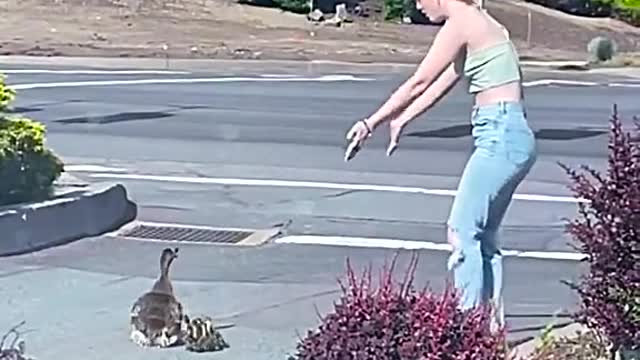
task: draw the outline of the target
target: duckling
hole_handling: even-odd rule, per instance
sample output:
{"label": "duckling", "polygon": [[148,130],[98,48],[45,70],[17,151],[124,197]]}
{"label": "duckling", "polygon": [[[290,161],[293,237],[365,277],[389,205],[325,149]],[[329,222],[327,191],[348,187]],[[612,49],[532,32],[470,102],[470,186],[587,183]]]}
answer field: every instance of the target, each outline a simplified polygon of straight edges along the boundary
{"label": "duckling", "polygon": [[196,352],[207,352],[220,351],[230,347],[217,329],[222,327],[214,327],[214,322],[210,317],[206,316],[195,317],[191,319],[185,316],[187,324],[187,334],[184,339],[185,347],[187,351]]}
{"label": "duckling", "polygon": [[162,252],[160,259],[160,275],[150,290],[138,298],[134,303],[130,312],[130,321],[131,327],[130,340],[139,346],[150,347],[168,347],[174,345],[185,336],[187,329],[182,304],[174,297],[173,288],[169,276],[169,270],[172,263],[178,256],[178,248],[173,249],[165,248]]}
{"label": "duckling", "polygon": [[[34,358],[26,355],[26,345],[24,339],[21,338],[17,328],[25,324],[24,321],[19,324],[15,326],[6,333],[0,340],[0,360],[34,360]],[[7,347],[5,347],[5,342],[7,338],[10,334],[14,334],[14,339],[12,343]]]}

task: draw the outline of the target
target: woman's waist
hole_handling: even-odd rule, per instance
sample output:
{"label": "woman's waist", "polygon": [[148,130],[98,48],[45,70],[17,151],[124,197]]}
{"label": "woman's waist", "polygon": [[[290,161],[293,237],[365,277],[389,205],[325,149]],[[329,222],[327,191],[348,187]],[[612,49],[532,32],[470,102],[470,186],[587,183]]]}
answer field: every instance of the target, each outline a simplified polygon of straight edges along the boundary
{"label": "woman's waist", "polygon": [[521,116],[526,118],[526,110],[524,102],[521,100],[503,99],[505,100],[496,100],[492,102],[484,103],[480,104],[476,103],[472,109],[472,117],[483,116],[494,117],[506,115]]}
{"label": "woman's waist", "polygon": [[521,85],[520,82],[515,81],[503,85],[483,90],[474,94],[474,103],[475,107],[482,107],[494,105],[500,102],[520,102],[522,97]]}
{"label": "woman's waist", "polygon": [[515,130],[520,129],[530,131],[528,122],[526,109],[524,103],[520,100],[498,100],[494,102],[480,105],[476,105],[472,108],[471,119],[471,123],[476,131],[480,131],[480,129],[494,130],[507,129]]}

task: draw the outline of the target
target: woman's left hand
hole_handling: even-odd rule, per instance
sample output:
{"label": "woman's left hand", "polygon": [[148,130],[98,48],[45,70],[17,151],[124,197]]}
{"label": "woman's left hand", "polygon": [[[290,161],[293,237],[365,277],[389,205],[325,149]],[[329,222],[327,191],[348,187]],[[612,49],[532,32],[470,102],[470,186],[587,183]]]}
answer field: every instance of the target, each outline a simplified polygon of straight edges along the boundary
{"label": "woman's left hand", "polygon": [[389,122],[390,137],[390,141],[387,150],[387,156],[391,156],[396,149],[397,149],[402,132],[407,123],[406,121],[394,119]]}

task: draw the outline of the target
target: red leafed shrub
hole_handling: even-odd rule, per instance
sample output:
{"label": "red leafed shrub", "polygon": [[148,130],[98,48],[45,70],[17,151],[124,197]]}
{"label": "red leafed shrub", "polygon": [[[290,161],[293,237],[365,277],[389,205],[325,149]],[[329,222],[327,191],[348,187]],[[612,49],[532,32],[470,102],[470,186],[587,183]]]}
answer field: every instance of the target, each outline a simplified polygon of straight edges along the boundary
{"label": "red leafed shrub", "polygon": [[[631,134],[624,132],[617,111],[615,104],[610,126],[608,166],[605,176],[588,166],[581,166],[583,173],[579,173],[560,163],[569,175],[573,183],[571,187],[575,194],[587,201],[579,204],[579,218],[568,222],[568,231],[578,243],[578,249],[586,254],[589,270],[582,278],[579,284],[568,284],[579,294],[581,301],[580,310],[574,315],[577,321],[597,331],[611,342],[615,350],[621,348],[632,349],[640,344],[640,247],[640,145]],[[640,124],[636,118],[636,128],[640,131]],[[590,174],[592,179],[588,178],[585,173]]]}
{"label": "red leafed shrub", "polygon": [[441,296],[426,290],[416,291],[412,286],[418,257],[414,253],[403,281],[399,283],[394,282],[392,275],[397,257],[397,253],[389,267],[386,263],[379,280],[379,286],[374,288],[371,277],[371,266],[363,272],[362,276],[358,281],[347,258],[347,286],[340,281],[342,296],[334,306],[334,311],[321,318],[320,328],[308,332],[306,337],[299,341],[296,355],[288,359],[293,360],[445,360],[449,359],[472,360],[500,360],[506,358],[504,347],[505,343],[504,330],[494,333],[489,332],[490,314],[487,307],[478,307],[464,312],[458,308],[459,295],[449,285]]}

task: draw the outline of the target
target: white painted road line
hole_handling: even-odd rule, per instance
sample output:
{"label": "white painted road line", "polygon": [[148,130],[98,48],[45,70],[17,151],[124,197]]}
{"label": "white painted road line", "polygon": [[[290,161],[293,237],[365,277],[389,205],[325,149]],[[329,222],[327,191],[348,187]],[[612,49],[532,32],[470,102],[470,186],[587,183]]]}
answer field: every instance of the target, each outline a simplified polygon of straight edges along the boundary
{"label": "white painted road line", "polygon": [[117,80],[104,80],[86,81],[64,82],[34,83],[10,84],[9,86],[16,90],[20,90],[44,88],[78,87],[97,86],[132,85],[155,84],[174,84],[183,83],[187,84],[204,83],[254,82],[331,82],[354,81],[371,81],[375,79],[346,75],[324,75],[326,76],[310,77],[280,78],[268,77],[223,77],[201,78],[175,78],[153,79]]}
{"label": "white painted road line", "polygon": [[640,88],[640,83],[611,83],[607,85],[610,87],[625,87],[636,88]]}
{"label": "white painted road line", "polygon": [[[335,189],[344,190],[372,191],[406,193],[412,193],[430,195],[451,196],[455,196],[457,190],[443,189],[429,189],[417,187],[411,187],[365,184],[320,182],[270,179],[223,178],[203,177],[169,176],[155,175],[133,174],[98,173],[92,173],[88,176],[95,178],[101,178],[135,180],[203,184],[250,186],[280,187],[299,188]],[[534,194],[515,194],[513,198],[517,200],[572,203],[584,202],[586,200],[568,196],[558,196]]]}
{"label": "white painted road line", "polygon": [[297,75],[285,74],[262,74],[259,76],[267,78],[295,78],[296,76]]}
{"label": "white painted road line", "polygon": [[[44,88],[78,87],[95,86],[135,85],[158,84],[177,84],[214,83],[247,82],[344,82],[375,81],[374,78],[359,77],[351,75],[328,75],[313,77],[280,76],[267,74],[267,75],[252,77],[223,77],[201,78],[163,78],[141,79],[117,80],[102,80],[59,82],[31,83],[14,84],[10,86],[17,90],[22,90]],[[624,83],[602,84],[595,82],[550,79],[543,79],[533,81],[523,82],[524,87],[548,86],[553,85],[578,86],[601,86],[624,87],[640,87],[639,84]]]}
{"label": "white painted road line", "polygon": [[555,79],[541,79],[527,82],[523,82],[523,86],[528,87],[541,86],[558,85],[581,86],[597,86],[600,84],[596,82],[580,81],[567,80]]}
{"label": "white painted road line", "polygon": [[91,70],[87,69],[81,70],[62,70],[40,69],[0,69],[0,73],[9,74],[50,74],[73,75],[160,75],[164,74],[171,75],[179,75],[190,74],[186,71],[151,70]]}
{"label": "white painted road line", "polygon": [[[451,251],[451,246],[446,243],[439,243],[416,241],[378,238],[370,238],[331,236],[291,235],[276,239],[275,244],[317,245],[347,247],[374,248],[399,249],[414,250]],[[529,251],[503,250],[502,252],[505,257],[509,257],[558,260],[579,261],[583,260],[587,256],[581,253],[563,252],[545,252]]]}
{"label": "white painted road line", "polygon": [[108,167],[99,165],[65,165],[64,169],[67,172],[105,172],[122,173],[126,173],[127,169],[121,168]]}

